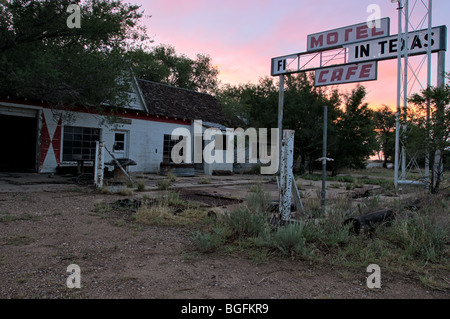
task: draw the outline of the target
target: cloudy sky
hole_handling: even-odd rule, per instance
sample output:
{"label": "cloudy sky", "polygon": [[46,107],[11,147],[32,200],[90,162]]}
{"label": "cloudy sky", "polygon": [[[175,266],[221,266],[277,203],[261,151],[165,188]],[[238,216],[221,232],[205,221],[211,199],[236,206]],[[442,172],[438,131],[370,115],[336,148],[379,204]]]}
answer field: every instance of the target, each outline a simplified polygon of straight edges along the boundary
{"label": "cloudy sky", "polygon": [[[192,58],[198,53],[209,55],[220,72],[219,77],[222,83],[238,84],[243,83],[257,83],[261,77],[270,76],[271,58],[296,53],[305,52],[307,47],[307,35],[364,22],[374,12],[367,12],[369,5],[378,4],[382,18],[390,17],[390,35],[397,35],[397,5],[388,0],[228,0],[135,0],[130,2],[140,4],[150,18],[143,19],[149,34],[154,41],[152,45],[167,44],[172,45],[178,53],[182,53]],[[368,90],[367,102],[374,107],[385,105],[396,106],[396,60],[378,62],[378,80],[364,83]],[[411,15],[410,30],[427,28],[426,16],[428,0],[409,0]],[[450,21],[450,0],[433,0],[433,26],[447,25]],[[411,81],[410,91],[420,91],[420,83],[426,85],[426,56],[418,56],[411,59],[411,67],[418,71],[419,81]],[[436,84],[437,55],[433,54],[433,67],[432,84]],[[353,88],[354,84],[339,85],[341,92],[348,92]],[[450,69],[450,54],[446,56],[446,70]]]}

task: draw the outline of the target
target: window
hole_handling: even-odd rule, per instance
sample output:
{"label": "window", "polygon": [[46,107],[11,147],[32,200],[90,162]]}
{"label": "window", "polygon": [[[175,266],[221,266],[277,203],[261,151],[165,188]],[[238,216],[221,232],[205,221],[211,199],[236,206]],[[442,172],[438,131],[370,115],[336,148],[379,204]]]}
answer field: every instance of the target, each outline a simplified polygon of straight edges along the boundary
{"label": "window", "polygon": [[81,159],[88,160],[95,160],[96,145],[96,141],[100,141],[100,129],[96,128],[77,127],[71,126],[64,126],[63,145],[63,161],[73,161]]}
{"label": "window", "polygon": [[[183,140],[183,136],[178,136],[178,139],[173,139],[172,141],[172,135],[164,135],[163,157],[163,162],[168,163],[172,163],[174,162],[172,158],[171,159],[171,154],[173,147],[181,141]],[[180,156],[183,156],[183,153],[184,149],[180,152]]]}
{"label": "window", "polygon": [[125,133],[120,133],[116,132],[115,135],[115,137],[113,149],[114,152],[124,152],[125,150]]}

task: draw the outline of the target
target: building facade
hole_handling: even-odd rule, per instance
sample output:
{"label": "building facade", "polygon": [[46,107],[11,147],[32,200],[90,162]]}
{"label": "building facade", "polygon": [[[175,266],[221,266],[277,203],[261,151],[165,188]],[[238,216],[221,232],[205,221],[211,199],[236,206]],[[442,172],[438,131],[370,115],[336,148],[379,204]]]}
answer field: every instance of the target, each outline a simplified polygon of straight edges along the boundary
{"label": "building facade", "polygon": [[[140,172],[159,173],[161,164],[172,162],[170,154],[173,147],[177,142],[171,139],[172,132],[178,128],[184,128],[194,137],[194,121],[199,120],[226,125],[227,121],[223,115],[218,101],[210,95],[143,80],[136,79],[133,84],[132,101],[129,106],[115,114],[116,123],[110,124],[101,114],[81,108],[65,111],[52,109],[48,103],[6,98],[0,99],[0,131],[4,139],[4,149],[0,158],[0,171],[25,171],[43,173],[54,173],[60,168],[74,166],[82,162],[89,165],[95,160],[95,147],[97,141],[102,141],[115,158],[129,158],[136,162],[135,166],[128,166],[129,172]],[[198,165],[207,174],[212,174],[215,169],[232,171],[233,164],[217,163],[217,168],[214,164]],[[111,161],[112,157],[107,152],[105,162]]]}

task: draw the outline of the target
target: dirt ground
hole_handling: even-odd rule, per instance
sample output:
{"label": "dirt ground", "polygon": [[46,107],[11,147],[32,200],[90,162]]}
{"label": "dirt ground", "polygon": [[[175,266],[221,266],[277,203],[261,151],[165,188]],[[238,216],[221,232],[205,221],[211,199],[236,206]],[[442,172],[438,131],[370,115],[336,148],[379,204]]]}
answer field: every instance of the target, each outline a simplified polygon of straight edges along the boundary
{"label": "dirt ground", "polygon": [[[356,270],[329,268],[302,261],[272,258],[268,262],[259,264],[250,258],[234,253],[224,253],[200,254],[195,250],[190,238],[190,228],[140,225],[125,216],[119,218],[109,218],[93,212],[97,203],[111,203],[121,199],[149,195],[156,192],[155,182],[159,177],[155,176],[147,180],[147,192],[128,196],[94,193],[89,186],[80,186],[67,177],[0,173],[0,298],[37,298],[41,299],[68,298],[99,299],[109,298],[156,299],[296,299],[332,298],[369,299],[377,298],[390,299],[416,298],[427,299],[450,299],[450,292],[427,289],[415,275],[387,273],[381,273],[381,289],[369,289],[366,284],[368,274],[365,268]],[[225,194],[237,199],[245,197],[246,189],[256,179],[240,176],[226,177],[213,179],[210,184],[202,185],[196,179],[182,179],[175,185],[182,189],[190,189],[194,193]],[[67,267],[72,264],[79,265],[81,272],[81,288],[69,289],[66,284],[68,276]],[[204,203],[225,210],[237,202],[222,200],[209,196],[203,196]],[[266,184],[273,195],[276,185]]]}

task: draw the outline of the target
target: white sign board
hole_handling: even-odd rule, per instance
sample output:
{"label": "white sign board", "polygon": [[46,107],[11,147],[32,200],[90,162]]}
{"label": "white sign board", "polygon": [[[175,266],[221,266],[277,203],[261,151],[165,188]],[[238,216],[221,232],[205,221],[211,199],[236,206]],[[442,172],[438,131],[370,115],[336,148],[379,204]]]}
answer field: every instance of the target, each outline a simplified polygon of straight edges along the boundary
{"label": "white sign board", "polygon": [[[344,46],[347,50],[348,57],[347,60],[348,63],[355,63],[365,61],[390,59],[397,58],[397,53],[399,48],[398,41],[398,35],[378,39],[345,45]],[[413,55],[426,54],[430,42],[428,39],[428,30],[424,29],[408,33],[408,43],[409,55]],[[441,50],[446,50],[446,27],[444,26],[432,28],[431,39],[431,45],[432,53]],[[404,41],[402,41],[402,50],[404,45]]]}
{"label": "white sign board", "polygon": [[290,56],[286,56],[274,58],[272,60],[271,74],[274,75],[284,74],[288,73],[291,65],[291,63],[296,62],[299,56],[295,55],[288,55]]}
{"label": "white sign board", "polygon": [[377,61],[371,61],[358,64],[349,64],[334,66],[326,68],[322,68],[315,71],[315,85],[316,87],[320,86],[333,85],[348,83],[368,81],[375,80],[377,79]]}
{"label": "white sign board", "polygon": [[[376,21],[373,24],[373,28],[369,27],[367,22],[341,28],[308,35],[307,40],[307,52],[315,51],[319,51],[332,48],[341,47],[346,44],[379,38],[389,36],[390,22],[389,18],[384,18]],[[377,29],[376,25],[380,25]]]}

